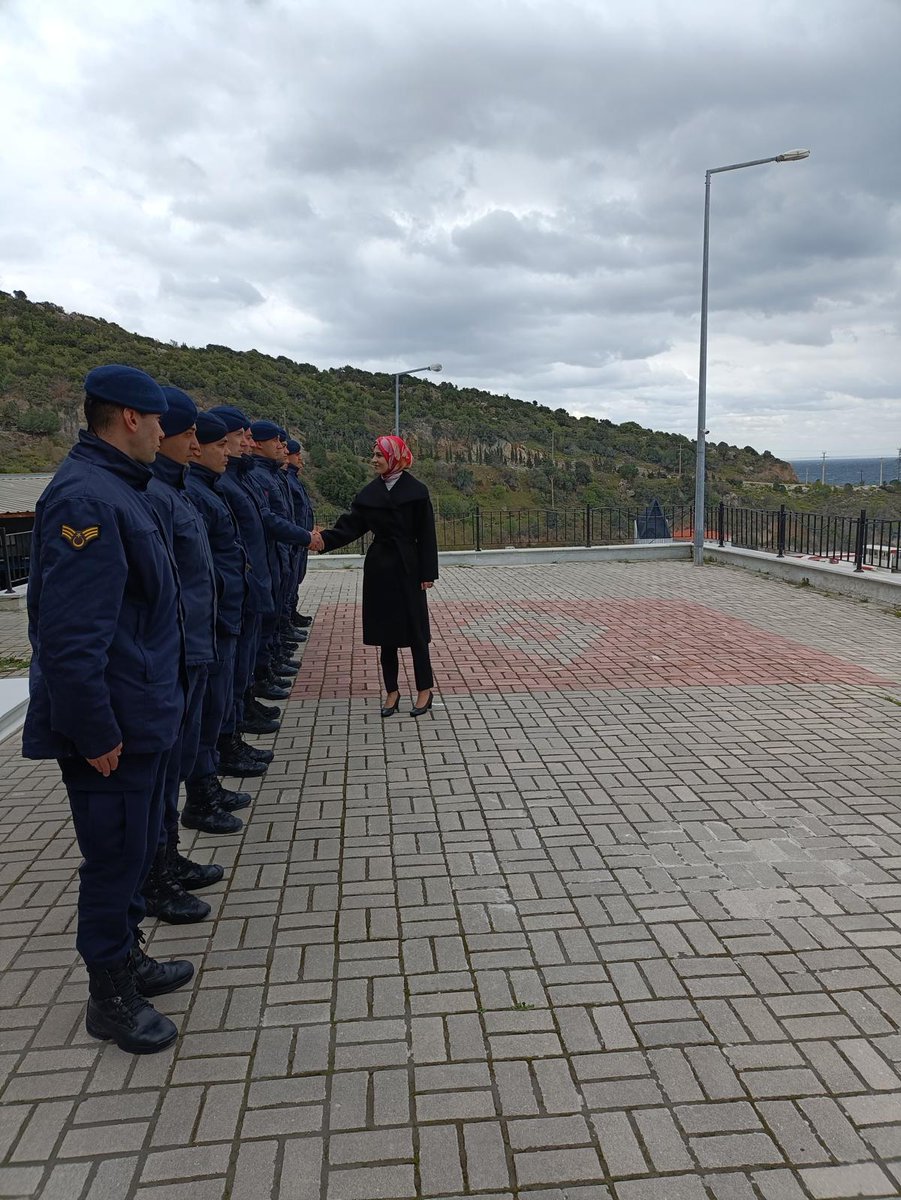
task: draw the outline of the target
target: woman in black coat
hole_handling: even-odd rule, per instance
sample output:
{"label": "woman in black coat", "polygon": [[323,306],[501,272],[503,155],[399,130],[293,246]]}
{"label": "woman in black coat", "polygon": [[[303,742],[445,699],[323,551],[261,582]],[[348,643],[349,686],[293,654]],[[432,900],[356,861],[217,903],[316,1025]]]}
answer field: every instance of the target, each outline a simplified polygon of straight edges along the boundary
{"label": "woman in black coat", "polygon": [[427,487],[407,472],[414,459],[402,438],[390,435],[377,438],[371,461],[377,477],[357,494],[349,512],[340,517],[333,528],[321,531],[325,552],[337,549],[371,531],[374,537],[364,562],[362,618],[364,644],[381,646],[381,665],[387,694],[381,712],[383,718],[398,712],[400,697],[398,687],[398,647],[410,647],[418,695],[410,715],[418,717],[431,708],[433,680],[429,651],[430,629],[426,594],[438,577],[437,543],[433,511]]}

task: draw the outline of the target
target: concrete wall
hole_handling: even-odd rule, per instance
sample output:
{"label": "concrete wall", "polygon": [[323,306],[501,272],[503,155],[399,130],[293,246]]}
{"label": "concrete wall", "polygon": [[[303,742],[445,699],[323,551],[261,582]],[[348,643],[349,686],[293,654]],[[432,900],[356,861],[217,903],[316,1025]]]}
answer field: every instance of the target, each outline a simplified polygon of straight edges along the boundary
{"label": "concrete wall", "polygon": [[[783,581],[807,585],[825,591],[901,608],[901,574],[895,576],[884,570],[854,573],[851,565],[846,563],[837,565],[815,562],[806,558],[778,557],[770,554],[707,543],[705,547],[705,559],[755,571]],[[505,566],[614,561],[692,561],[691,543],[670,542],[590,547],[520,548],[441,552],[439,556],[440,567],[501,565]],[[309,565],[312,570],[361,569],[364,555],[334,555],[310,556]]]}
{"label": "concrete wall", "polygon": [[805,580],[808,586],[824,591],[883,604],[891,608],[901,607],[901,575],[893,574],[884,569],[855,573],[850,563],[833,564],[812,561],[805,557],[785,557],[780,559],[775,555],[744,549],[706,544],[705,558],[765,574],[773,578],[796,584],[803,584]]}

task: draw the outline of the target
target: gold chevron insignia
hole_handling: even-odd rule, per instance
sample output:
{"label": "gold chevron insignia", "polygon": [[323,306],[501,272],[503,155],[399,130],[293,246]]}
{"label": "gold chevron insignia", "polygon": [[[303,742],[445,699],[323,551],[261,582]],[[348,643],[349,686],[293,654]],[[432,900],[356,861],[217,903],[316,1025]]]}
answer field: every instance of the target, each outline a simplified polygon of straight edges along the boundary
{"label": "gold chevron insignia", "polygon": [[62,537],[69,542],[74,549],[82,549],[92,541],[99,537],[100,529],[97,525],[91,526],[79,531],[68,525],[62,525],[61,530]]}

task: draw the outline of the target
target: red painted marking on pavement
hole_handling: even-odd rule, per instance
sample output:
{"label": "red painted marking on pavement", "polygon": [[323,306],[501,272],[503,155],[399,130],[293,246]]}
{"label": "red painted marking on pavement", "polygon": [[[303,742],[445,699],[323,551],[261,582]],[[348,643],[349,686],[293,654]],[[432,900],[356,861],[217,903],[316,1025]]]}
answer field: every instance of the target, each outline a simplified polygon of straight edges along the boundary
{"label": "red painted marking on pavement", "polygon": [[[748,686],[825,683],[889,686],[894,682],[847,661],[706,607],[683,600],[627,600],[430,602],[432,653],[437,689],[445,694],[518,693],[551,690],[602,690],[632,688]],[[377,648],[362,645],[359,605],[326,603],[319,607],[291,698],[336,699],[380,694],[382,687]],[[403,689],[405,671],[408,691],[413,687],[409,653],[401,651]]]}

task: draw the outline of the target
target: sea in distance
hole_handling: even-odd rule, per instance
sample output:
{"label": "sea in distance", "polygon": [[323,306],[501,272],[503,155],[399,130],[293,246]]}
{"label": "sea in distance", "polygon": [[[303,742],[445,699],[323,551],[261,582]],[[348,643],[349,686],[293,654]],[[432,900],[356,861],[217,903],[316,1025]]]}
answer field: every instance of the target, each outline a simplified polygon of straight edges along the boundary
{"label": "sea in distance", "polygon": [[[877,458],[827,457],[825,461],[825,483],[831,486],[841,486],[847,484],[879,485],[880,479],[885,483],[899,478],[899,455],[891,455],[881,459]],[[812,483],[823,480],[824,462],[821,457],[814,459],[788,460],[800,483]],[[880,477],[880,463],[882,473]]]}

